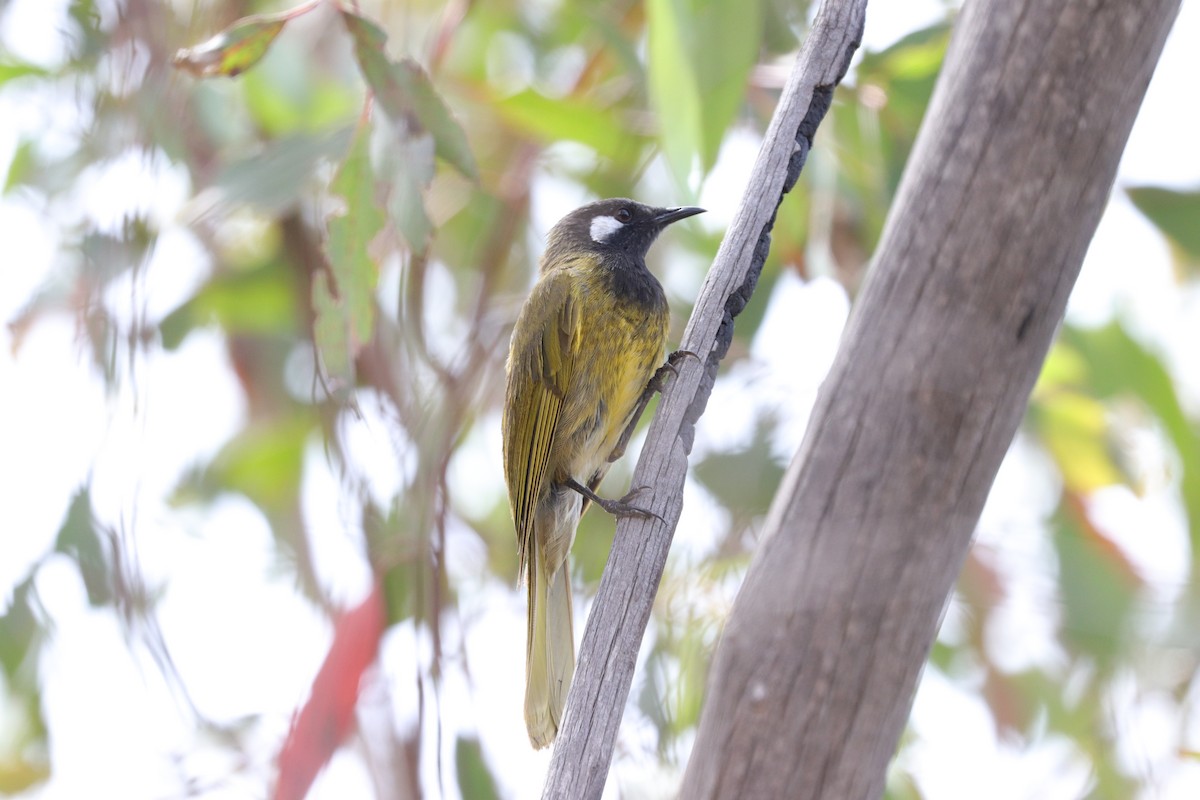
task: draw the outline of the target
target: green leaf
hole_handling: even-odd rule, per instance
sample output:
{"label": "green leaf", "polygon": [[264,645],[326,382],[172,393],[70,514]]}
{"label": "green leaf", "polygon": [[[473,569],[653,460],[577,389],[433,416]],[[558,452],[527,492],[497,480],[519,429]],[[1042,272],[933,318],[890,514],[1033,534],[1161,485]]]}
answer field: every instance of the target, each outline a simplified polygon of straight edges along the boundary
{"label": "green leaf", "polygon": [[13,588],[4,613],[0,615],[0,666],[3,670],[0,680],[0,690],[4,699],[4,735],[0,741],[0,796],[16,795],[47,779],[50,773],[46,744],[47,732],[38,682],[38,656],[44,635],[43,628],[34,610],[36,596],[32,574]]}
{"label": "green leaf", "polygon": [[783,474],[783,469],[771,456],[771,442],[774,432],[772,424],[766,420],[759,420],[753,438],[747,448],[732,452],[718,452],[708,455],[696,465],[695,472],[697,479],[725,508],[742,517],[765,514]]}
{"label": "green leaf", "polygon": [[226,76],[231,77],[238,75],[256,64],[264,57],[274,40],[287,22],[318,7],[324,0],[310,0],[288,10],[274,14],[250,16],[237,20],[224,30],[200,45],[179,50],[173,58],[174,65],[198,77]]}
{"label": "green leaf", "polygon": [[20,143],[16,150],[10,163],[9,168],[4,180],[3,188],[0,193],[7,194],[17,187],[26,183],[32,175],[36,174],[37,160],[33,140],[25,140]]}
{"label": "green leaf", "polygon": [[481,747],[478,739],[461,736],[457,739],[455,757],[458,782],[462,797],[474,800],[498,800],[500,796],[493,777],[484,759]]}
{"label": "green leaf", "polygon": [[352,346],[348,331],[349,322],[344,306],[330,289],[330,283],[327,273],[321,272],[314,275],[312,291],[312,306],[314,314],[313,338],[319,353],[322,372],[333,384],[329,389],[336,392],[352,385],[354,378],[353,361],[351,357]]}
{"label": "green leaf", "polygon": [[244,495],[267,513],[272,514],[290,510],[295,502],[302,473],[304,448],[314,422],[306,416],[296,415],[261,424],[246,429],[223,447],[214,460],[202,473],[189,476],[176,492],[175,502],[212,498],[223,492],[236,492]]}
{"label": "green leaf", "polygon": [[415,573],[420,569],[419,562],[414,563],[412,555],[418,547],[419,535],[413,534],[413,528],[419,525],[395,503],[386,513],[374,503],[367,502],[363,507],[362,524],[367,543],[368,558],[380,577],[388,624],[392,625],[415,616],[421,610],[421,599],[418,595],[422,586],[422,575]]}
{"label": "green leaf", "polygon": [[207,283],[190,299],[163,319],[159,327],[164,348],[174,350],[193,329],[216,322],[226,335],[247,335],[289,337],[297,331],[299,324],[294,274],[290,266],[279,260],[272,260],[254,268],[222,273]]}
{"label": "green leaf", "polygon": [[650,97],[658,113],[660,140],[667,163],[680,187],[686,190],[694,189],[690,181],[693,164],[702,147],[703,131],[700,90],[688,55],[681,0],[649,0],[647,7],[649,33],[648,52]]}
{"label": "green leaf", "polygon": [[1127,193],[1133,203],[1184,255],[1182,262],[1189,267],[1192,278],[1200,275],[1200,191],[1185,192],[1153,187],[1128,188]]}
{"label": "green leaf", "polygon": [[383,227],[385,220],[375,201],[375,181],[368,150],[369,126],[361,125],[347,158],[340,167],[331,187],[332,193],[344,199],[344,209],[330,217],[324,247],[331,269],[331,275],[317,275],[313,285],[313,306],[316,313],[314,336],[328,374],[348,380],[352,377],[353,358],[372,335],[374,324],[374,294],[378,280],[378,269],[368,252],[371,243]]}
{"label": "green leaf", "polygon": [[[1063,340],[1078,351],[1088,366],[1088,387],[1102,399],[1125,396],[1137,397],[1158,418],[1168,439],[1178,453],[1181,465],[1180,490],[1189,522],[1193,556],[1193,570],[1200,570],[1200,434],[1184,412],[1171,377],[1162,362],[1137,342],[1116,322],[1103,328],[1089,331],[1066,328],[1062,335]],[[1200,588],[1200,584],[1193,582],[1193,588]]]}
{"label": "green leaf", "polygon": [[387,36],[374,22],[343,8],[341,17],[354,39],[356,57],[360,68],[377,101],[398,128],[412,135],[427,130],[433,137],[437,154],[471,180],[478,179],[478,170],[465,133],[433,86],[427,74],[415,61],[406,57],[397,62],[389,59],[385,51]]}
{"label": "green leaf", "polygon": [[341,157],[347,150],[355,127],[348,126],[335,131],[319,134],[297,134],[270,141],[260,150],[228,164],[221,170],[215,182],[225,199],[231,202],[250,204],[275,215],[290,208],[304,193],[318,164],[324,160]]}
{"label": "green leaf", "polygon": [[0,62],[0,86],[10,81],[18,78],[31,76],[36,77],[45,77],[49,75],[49,71],[39,66],[22,62],[6,61],[8,62]]}
{"label": "green leaf", "polygon": [[[886,168],[889,198],[896,189],[930,99],[948,44],[951,25],[941,21],[933,26],[911,33],[879,53],[864,52],[857,71],[854,89],[839,86],[839,92],[852,91],[857,99],[851,106],[861,115],[875,114],[877,130],[865,143],[847,142],[842,146],[840,126],[837,134],[843,159],[881,158]],[[875,145],[867,153],[859,153],[854,148]]]}
{"label": "green leaf", "polygon": [[709,0],[692,0],[690,12],[686,17],[692,27],[690,58],[698,83],[701,118],[701,154],[703,167],[706,171],[714,165],[723,139],[744,101],[749,75],[758,58],[763,24],[762,0],[743,0],[739,2],[713,2]]}
{"label": "green leaf", "polygon": [[302,132],[319,133],[334,129],[347,128],[351,130],[362,106],[365,87],[350,87],[332,78],[317,64],[310,64],[305,53],[294,53],[289,41],[278,46],[287,50],[286,56],[267,62],[241,79],[241,88],[246,101],[246,108],[257,126],[273,138]]}
{"label": "green leaf", "polygon": [[288,18],[280,15],[262,15],[243,18],[203,43],[191,48],[179,49],[172,60],[173,65],[201,78],[219,76],[234,77],[258,63],[265,55],[274,39],[282,30]]}
{"label": "green leaf", "polygon": [[1030,408],[1030,418],[1042,441],[1053,457],[1069,490],[1079,493],[1084,493],[1122,482],[1123,476],[1115,464],[1109,450],[1109,428],[1105,406],[1093,398],[1083,394],[1067,390],[1060,390],[1048,394]]}
{"label": "green leaf", "polygon": [[658,113],[663,149],[673,172],[683,187],[689,187],[688,180],[697,155],[703,170],[712,168],[726,133],[742,104],[750,71],[757,60],[763,24],[762,0],[734,3],[699,0],[651,0],[648,6],[649,36],[649,78],[651,98]]}
{"label": "green leaf", "polygon": [[598,154],[619,163],[634,163],[645,140],[631,131],[616,109],[602,109],[576,98],[551,99],[534,90],[526,90],[495,102],[495,107],[505,121],[522,131],[549,143],[567,140],[583,144],[593,149]]}
{"label": "green leaf", "polygon": [[[380,157],[379,175],[390,177],[387,208],[395,224],[415,253],[424,253],[429,247],[434,229],[425,207],[424,192],[431,182],[435,171],[435,146],[432,138],[427,132],[416,136],[402,135],[393,131],[393,145],[384,149]],[[391,123],[385,119],[380,124],[387,126]]]}
{"label": "green leaf", "polygon": [[[31,574],[14,588],[5,611],[0,617],[0,664],[9,683],[16,683],[23,666],[27,667],[31,658],[35,657],[40,642],[42,630],[31,606],[34,599],[33,578]],[[26,673],[26,677],[34,677],[36,673],[32,670]]]}
{"label": "green leaf", "polygon": [[112,601],[113,593],[109,578],[109,563],[92,515],[89,491],[85,488],[78,491],[70,504],[66,518],[57,536],[55,550],[68,556],[76,562],[85,585],[90,603],[94,606],[106,605]]}
{"label": "green leaf", "polygon": [[1056,520],[1053,541],[1059,564],[1059,585],[1063,606],[1063,632],[1066,639],[1106,664],[1121,653],[1126,635],[1129,616],[1139,587],[1136,573],[1122,552],[1083,518],[1068,511],[1059,514]]}

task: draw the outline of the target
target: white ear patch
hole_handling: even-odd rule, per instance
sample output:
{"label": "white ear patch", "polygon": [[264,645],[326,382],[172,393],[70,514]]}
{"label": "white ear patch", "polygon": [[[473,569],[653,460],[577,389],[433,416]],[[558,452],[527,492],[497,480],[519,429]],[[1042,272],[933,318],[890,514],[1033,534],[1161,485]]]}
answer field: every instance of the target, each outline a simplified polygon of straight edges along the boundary
{"label": "white ear patch", "polygon": [[607,241],[619,230],[623,227],[623,224],[610,215],[598,215],[593,218],[590,225],[590,233],[592,240],[598,243],[603,243]]}

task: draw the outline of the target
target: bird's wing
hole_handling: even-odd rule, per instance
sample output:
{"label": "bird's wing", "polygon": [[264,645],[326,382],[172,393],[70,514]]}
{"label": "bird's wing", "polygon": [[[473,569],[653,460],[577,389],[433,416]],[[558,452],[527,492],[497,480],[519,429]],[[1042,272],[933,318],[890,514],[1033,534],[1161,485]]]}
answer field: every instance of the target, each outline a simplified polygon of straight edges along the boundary
{"label": "bird's wing", "polygon": [[518,540],[518,554],[523,573],[538,500],[543,493],[558,420],[569,390],[580,340],[580,320],[578,296],[565,270],[557,270],[543,276],[535,287],[514,328],[509,360],[503,425],[505,474]]}

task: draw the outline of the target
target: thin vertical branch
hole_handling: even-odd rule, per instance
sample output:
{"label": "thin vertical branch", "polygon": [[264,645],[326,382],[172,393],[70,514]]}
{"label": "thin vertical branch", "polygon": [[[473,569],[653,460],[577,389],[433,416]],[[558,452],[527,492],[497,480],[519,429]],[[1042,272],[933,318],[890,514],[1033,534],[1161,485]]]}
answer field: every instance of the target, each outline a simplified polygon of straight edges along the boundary
{"label": "thin vertical branch", "polygon": [[794,186],[812,145],[812,138],[860,41],[865,14],[865,0],[829,0],[822,5],[798,57],[749,179],[747,192],[705,282],[681,346],[699,357],[682,361],[679,377],[668,386],[651,427],[632,484],[654,487],[650,508],[666,521],[622,518],[583,638],[574,681],[551,763],[543,798],[599,798],[603,790],[636,659],[681,510],[683,485],[696,422],[708,401],[719,363],[732,341],[733,319],[743,309],[757,282],[769,245],[775,213],[784,194]]}

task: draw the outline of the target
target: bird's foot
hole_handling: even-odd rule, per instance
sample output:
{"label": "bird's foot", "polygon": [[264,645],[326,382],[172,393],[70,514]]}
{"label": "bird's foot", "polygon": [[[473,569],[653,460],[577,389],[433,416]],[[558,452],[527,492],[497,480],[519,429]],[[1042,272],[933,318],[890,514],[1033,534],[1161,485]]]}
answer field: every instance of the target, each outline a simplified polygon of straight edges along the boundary
{"label": "bird's foot", "polygon": [[579,493],[615,517],[622,517],[637,516],[657,519],[665,524],[665,520],[659,515],[647,509],[634,505],[633,501],[644,492],[650,490],[651,487],[643,486],[632,490],[621,498],[616,500],[601,497],[592,490],[573,479],[569,479],[566,485]]}

